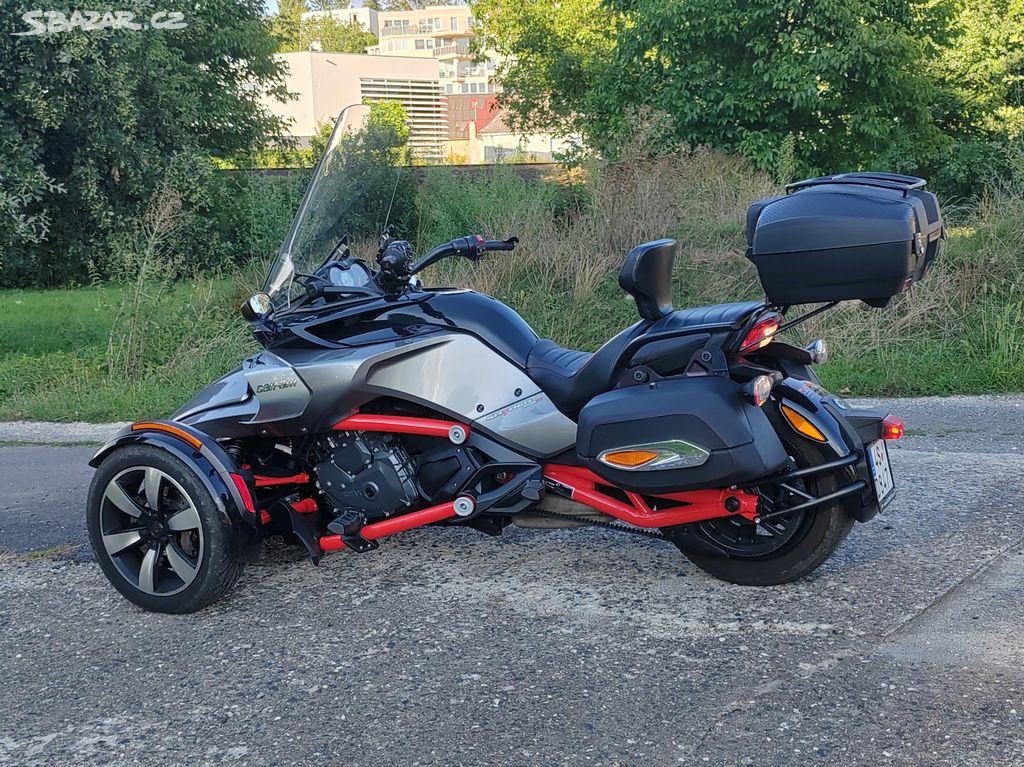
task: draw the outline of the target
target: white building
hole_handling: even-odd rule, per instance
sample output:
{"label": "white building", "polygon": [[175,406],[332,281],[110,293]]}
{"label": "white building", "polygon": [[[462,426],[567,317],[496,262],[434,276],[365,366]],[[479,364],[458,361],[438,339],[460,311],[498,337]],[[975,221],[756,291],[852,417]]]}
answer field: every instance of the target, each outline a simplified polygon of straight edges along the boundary
{"label": "white building", "polygon": [[444,144],[448,137],[447,105],[442,93],[438,61],[425,61],[421,58],[387,57],[319,52],[296,52],[276,55],[287,65],[286,88],[298,97],[290,102],[266,101],[268,108],[289,123],[288,135],[305,146],[323,123],[333,123],[344,106],[388,100],[401,103],[407,114],[411,134],[409,145],[413,156],[428,161],[442,161],[444,154]]}

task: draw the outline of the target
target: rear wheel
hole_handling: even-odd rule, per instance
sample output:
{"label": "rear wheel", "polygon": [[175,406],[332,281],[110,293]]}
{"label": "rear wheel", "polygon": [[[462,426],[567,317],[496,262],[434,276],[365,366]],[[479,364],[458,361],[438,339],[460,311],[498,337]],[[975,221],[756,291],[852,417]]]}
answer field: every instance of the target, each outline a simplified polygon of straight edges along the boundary
{"label": "rear wheel", "polygon": [[[844,509],[841,501],[814,509],[782,516],[758,524],[741,517],[728,517],[663,529],[663,533],[697,566],[720,579],[742,585],[769,586],[797,580],[811,573],[827,559],[849,532],[854,522]],[[817,444],[795,437],[779,435],[797,469],[823,464],[831,458]],[[795,489],[819,497],[838,489],[843,474],[833,473],[794,482]],[[771,486],[757,490],[762,508],[781,509],[805,500],[802,496]]]}
{"label": "rear wheel", "polygon": [[94,475],[87,503],[87,526],[92,547],[100,567],[116,589],[129,600],[147,610],[170,613],[193,613],[224,595],[238,579],[244,564],[230,557],[232,528],[197,475],[175,456],[154,446],[137,445],[120,449],[105,460]]}

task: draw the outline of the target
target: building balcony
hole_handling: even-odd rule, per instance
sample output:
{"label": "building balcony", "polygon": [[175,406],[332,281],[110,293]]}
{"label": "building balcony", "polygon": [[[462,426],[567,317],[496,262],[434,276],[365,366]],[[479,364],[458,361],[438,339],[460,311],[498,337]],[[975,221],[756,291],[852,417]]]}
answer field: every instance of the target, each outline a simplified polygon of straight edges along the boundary
{"label": "building balcony", "polygon": [[469,56],[473,55],[469,41],[459,41],[458,43],[437,47],[433,49],[433,56],[436,58],[448,58]]}

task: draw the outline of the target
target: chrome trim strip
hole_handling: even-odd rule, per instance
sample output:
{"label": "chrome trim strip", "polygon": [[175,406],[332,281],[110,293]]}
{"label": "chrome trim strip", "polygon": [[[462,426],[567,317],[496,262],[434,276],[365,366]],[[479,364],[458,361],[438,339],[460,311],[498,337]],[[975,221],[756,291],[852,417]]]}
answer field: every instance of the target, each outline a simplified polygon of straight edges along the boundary
{"label": "chrome trim strip", "polygon": [[[710,452],[702,447],[681,439],[676,439],[644,444],[619,447],[602,451],[598,456],[598,461],[612,468],[627,471],[645,471],[690,468],[704,464],[710,456]],[[608,461],[606,457],[610,454],[622,452],[631,450],[657,452],[657,457],[637,466],[627,467]]]}

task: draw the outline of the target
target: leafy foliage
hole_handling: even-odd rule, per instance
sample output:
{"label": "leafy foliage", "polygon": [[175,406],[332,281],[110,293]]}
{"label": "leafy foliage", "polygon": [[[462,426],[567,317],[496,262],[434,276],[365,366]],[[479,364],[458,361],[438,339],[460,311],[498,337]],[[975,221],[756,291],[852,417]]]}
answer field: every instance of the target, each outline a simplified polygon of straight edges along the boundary
{"label": "leafy foliage", "polygon": [[[103,254],[152,196],[159,183],[179,187],[186,208],[203,207],[206,190],[198,182],[210,169],[210,156],[225,156],[259,147],[279,130],[279,124],[262,103],[263,94],[285,97],[278,63],[273,59],[274,43],[261,17],[261,0],[213,0],[200,4],[161,0],[132,0],[122,5],[143,20],[162,10],[182,10],[186,27],[178,29],[84,31],[80,29],[38,36],[0,35],[0,71],[4,72],[0,109],[0,165],[5,176],[0,237],[8,249],[2,284],[63,283],[86,278],[88,264],[102,268]],[[35,6],[27,0],[7,0],[0,8],[0,29],[24,29],[21,16]]]}
{"label": "leafy foliage", "polygon": [[709,145],[741,153],[765,170],[789,162],[795,174],[869,167],[935,173],[958,188],[975,183],[988,170],[1005,178],[1020,154],[1013,148],[1024,127],[1024,6],[1011,0],[721,0],[475,0],[473,7],[482,32],[480,45],[507,57],[500,73],[504,88],[501,98],[520,129],[553,127],[564,135],[580,134],[597,151],[613,156],[635,113],[659,109],[672,117],[673,128],[665,137],[668,144]]}
{"label": "leafy foliage", "polygon": [[[345,0],[312,0],[307,4],[306,0],[280,0],[277,13],[270,18],[269,23],[273,34],[278,43],[278,52],[291,52],[313,50],[329,52],[363,54],[366,48],[377,44],[377,37],[355,21],[345,21],[332,15],[330,11],[347,9],[350,3]],[[302,19],[302,15],[310,10],[321,12]]]}
{"label": "leafy foliage", "polygon": [[955,32],[946,46],[940,50],[931,65],[931,71],[941,91],[934,110],[937,123],[943,131],[954,138],[953,142],[929,164],[928,171],[946,194],[956,198],[973,198],[983,189],[1020,185],[1024,180],[1024,5],[1013,0],[977,0],[960,3],[952,25]]}
{"label": "leafy foliage", "polygon": [[313,50],[341,53],[364,54],[367,47],[377,44],[377,38],[356,21],[344,21],[326,13],[314,15],[302,20],[301,15],[306,10],[304,4],[290,0],[288,7],[282,6],[281,12],[271,22],[278,40],[280,52],[287,52]]}

